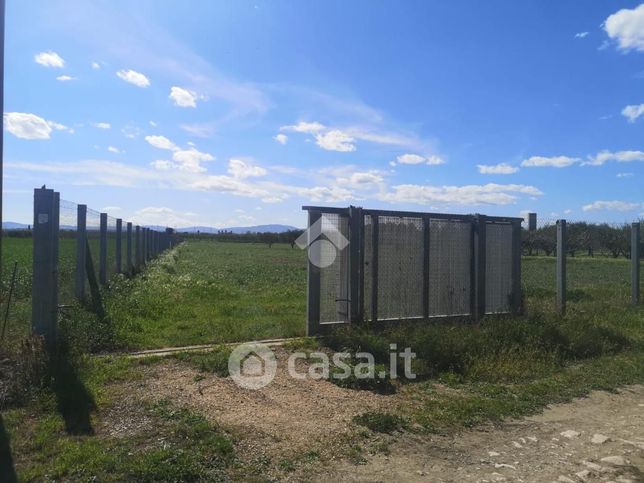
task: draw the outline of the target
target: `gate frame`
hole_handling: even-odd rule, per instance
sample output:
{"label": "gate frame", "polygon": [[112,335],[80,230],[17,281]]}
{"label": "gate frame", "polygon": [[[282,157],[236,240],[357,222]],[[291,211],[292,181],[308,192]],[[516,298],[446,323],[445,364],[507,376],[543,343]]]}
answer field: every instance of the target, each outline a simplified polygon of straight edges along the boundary
{"label": "gate frame", "polygon": [[[423,221],[423,316],[408,319],[402,318],[397,320],[427,321],[431,319],[456,317],[462,320],[463,316],[429,316],[429,278],[430,274],[429,259],[431,233],[430,220],[449,220],[470,223],[472,228],[471,245],[471,313],[468,317],[477,323],[486,315],[485,290],[486,277],[485,260],[487,223],[510,225],[512,230],[511,271],[512,287],[508,314],[521,314],[521,225],[524,219],[517,217],[490,216],[479,214],[472,215],[373,209],[351,206],[346,208],[313,206],[303,206],[301,210],[308,211],[308,223],[307,230],[325,214],[334,214],[348,218],[349,259],[347,276],[349,284],[349,317],[347,323],[386,322],[378,319],[378,274],[379,216],[417,218]],[[324,332],[332,326],[336,326],[339,322],[320,322],[320,268],[308,260],[307,275],[308,279],[307,302],[307,335],[316,335]],[[371,309],[371,321],[365,320],[365,278],[364,267],[365,245],[365,218],[368,214],[372,220]],[[308,248],[315,241],[308,238]]]}

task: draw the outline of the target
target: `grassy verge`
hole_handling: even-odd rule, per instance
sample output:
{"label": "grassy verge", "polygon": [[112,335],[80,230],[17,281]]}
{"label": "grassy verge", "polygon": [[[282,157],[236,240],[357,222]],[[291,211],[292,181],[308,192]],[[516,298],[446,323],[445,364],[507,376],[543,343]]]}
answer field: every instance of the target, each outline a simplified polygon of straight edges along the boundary
{"label": "grassy verge", "polygon": [[6,446],[10,446],[10,454],[3,453],[5,471],[15,470],[22,481],[58,480],[89,481],[210,481],[226,479],[228,469],[234,459],[234,449],[230,437],[197,413],[175,406],[169,400],[153,403],[127,399],[127,394],[118,384],[135,380],[139,373],[136,366],[141,363],[118,357],[79,361],[77,378],[74,384],[66,377],[64,393],[56,390],[55,384],[43,390],[28,406],[3,411],[1,432]]}
{"label": "grassy verge", "polygon": [[117,331],[119,341],[132,348],[149,348],[250,340],[267,338],[300,336],[304,334],[306,272],[305,253],[286,245],[275,244],[271,249],[264,245],[194,241],[182,245],[172,252],[153,262],[142,276],[118,281],[113,287],[107,302],[107,309]]}

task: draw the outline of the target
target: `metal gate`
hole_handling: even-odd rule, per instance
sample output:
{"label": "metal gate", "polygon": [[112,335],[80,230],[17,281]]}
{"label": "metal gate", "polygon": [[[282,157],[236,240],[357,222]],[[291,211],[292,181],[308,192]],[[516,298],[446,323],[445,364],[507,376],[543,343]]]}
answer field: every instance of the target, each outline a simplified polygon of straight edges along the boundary
{"label": "metal gate", "polygon": [[359,207],[337,208],[305,206],[309,216],[306,243],[308,247],[308,313],[307,334],[315,334],[332,325],[366,321],[380,322],[404,320],[426,320],[438,317],[470,317],[477,320],[486,314],[516,313],[520,310],[521,298],[520,274],[521,218],[499,217],[363,209]]}

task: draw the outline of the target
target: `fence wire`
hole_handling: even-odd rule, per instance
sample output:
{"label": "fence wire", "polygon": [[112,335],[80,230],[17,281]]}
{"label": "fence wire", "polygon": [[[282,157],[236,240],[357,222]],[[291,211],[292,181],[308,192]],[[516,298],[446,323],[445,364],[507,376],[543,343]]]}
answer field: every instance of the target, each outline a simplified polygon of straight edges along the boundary
{"label": "fence wire", "polygon": [[423,222],[421,218],[387,216],[379,216],[378,257],[378,318],[383,320],[394,319],[423,317],[423,262],[424,258],[423,245]]}
{"label": "fence wire", "polygon": [[[318,248],[321,252],[320,257],[322,267],[320,271],[320,323],[347,322],[349,315],[349,269],[348,265],[349,255],[348,247],[340,249],[330,242],[319,241]],[[322,233],[331,233],[335,230],[339,231],[341,235],[349,239],[348,217],[335,214],[326,214],[321,218],[322,224]]]}
{"label": "fence wire", "polygon": [[75,291],[76,247],[77,225],[77,204],[66,200],[60,200],[59,218],[58,247],[59,256],[58,261],[58,301],[60,305],[71,305],[74,301]]}
{"label": "fence wire", "polygon": [[430,224],[429,274],[429,316],[466,315],[471,314],[471,280],[472,250],[471,246],[472,228],[471,223],[451,220],[441,220],[431,219]]}
{"label": "fence wire", "polygon": [[[603,304],[625,306],[631,302],[631,223],[591,222],[576,220],[566,220],[565,252],[566,270],[566,304],[569,309],[591,311]],[[556,258],[557,254],[557,220],[553,218],[544,218],[539,220],[535,230],[529,231],[525,223],[522,232],[522,283],[525,310],[553,311],[558,309],[556,302],[557,292]],[[640,277],[640,292],[642,289],[642,282]]]}

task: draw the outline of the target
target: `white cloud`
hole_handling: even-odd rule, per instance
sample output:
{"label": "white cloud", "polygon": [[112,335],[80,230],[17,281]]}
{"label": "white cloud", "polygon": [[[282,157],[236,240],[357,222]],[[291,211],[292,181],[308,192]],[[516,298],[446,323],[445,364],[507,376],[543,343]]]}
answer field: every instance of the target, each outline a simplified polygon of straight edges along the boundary
{"label": "white cloud", "polygon": [[506,163],[501,163],[494,165],[477,165],[480,174],[497,174],[506,175],[515,173],[519,171],[519,168]]}
{"label": "white cloud", "polygon": [[122,208],[117,206],[106,206],[102,208],[101,207],[101,212],[105,212],[105,213],[122,211]]}
{"label": "white cloud", "polygon": [[460,205],[477,205],[481,204],[504,205],[514,203],[520,195],[539,196],[543,192],[532,186],[515,184],[503,185],[490,183],[485,185],[445,186],[416,185],[408,184],[393,186],[393,191],[381,195],[381,199],[391,202],[403,203],[429,204],[434,203]]}
{"label": "white cloud", "polygon": [[339,184],[357,188],[368,188],[373,186],[382,184],[384,182],[384,178],[380,172],[373,170],[369,171],[363,172],[354,172],[344,177],[338,177],[336,181]]}
{"label": "white cloud", "polygon": [[522,161],[521,166],[524,167],[550,167],[561,168],[570,166],[578,162],[580,158],[574,158],[566,156],[545,157],[539,156],[534,156]]}
{"label": "white cloud", "polygon": [[627,162],[644,161],[644,151],[629,150],[613,152],[605,150],[600,152],[595,156],[584,162],[583,165],[589,165],[600,166],[610,161],[623,162]]}
{"label": "white cloud", "polygon": [[121,131],[124,135],[126,138],[133,139],[139,136],[143,131],[137,126],[132,124],[128,124],[121,129]]}
{"label": "white cloud", "polygon": [[9,112],[4,114],[4,121],[5,129],[15,136],[22,139],[37,140],[49,139],[50,135],[53,130],[65,130],[73,134],[73,130],[61,124],[52,121],[46,120],[32,113]]}
{"label": "white cloud", "polygon": [[288,136],[282,133],[280,133],[273,137],[278,143],[284,145],[286,144],[288,140]]}
{"label": "white cloud", "polygon": [[174,143],[164,136],[158,135],[149,135],[145,136],[145,140],[151,145],[156,148],[174,151],[180,149]]}
{"label": "white cloud", "polygon": [[190,124],[183,124],[179,127],[188,133],[193,136],[204,138],[209,138],[214,134],[216,127],[211,123],[194,123]]}
{"label": "white cloud", "polygon": [[192,91],[176,86],[172,86],[169,98],[172,99],[175,105],[181,107],[191,107],[196,108],[196,102],[199,97],[196,92]]}
{"label": "white cloud", "polygon": [[153,127],[157,127],[158,123],[157,125],[157,122],[150,120],[149,123],[150,126]]}
{"label": "white cloud", "polygon": [[106,122],[99,122],[95,123],[92,123],[93,126],[99,129],[109,129],[111,128],[111,124]]}
{"label": "white cloud", "polygon": [[610,38],[617,41],[620,49],[628,50],[633,49],[640,51],[644,51],[644,4],[641,4],[633,9],[622,9],[608,17],[603,24],[604,29]]}
{"label": "white cloud", "polygon": [[175,161],[177,167],[181,170],[196,173],[204,172],[207,169],[201,166],[202,162],[214,161],[215,158],[211,154],[202,152],[194,148],[184,150],[178,149],[173,152],[173,161]]}
{"label": "white cloud", "polygon": [[628,121],[632,123],[640,116],[644,115],[644,104],[640,104],[638,105],[629,105],[624,108],[621,112],[622,115],[628,118]]}
{"label": "white cloud", "polygon": [[132,217],[132,222],[137,225],[160,226],[167,226],[176,228],[192,226],[204,224],[198,220],[196,214],[191,212],[182,212],[166,207],[159,207],[150,206],[141,209],[135,212]]}
{"label": "white cloud", "polygon": [[326,150],[342,152],[352,152],[356,150],[355,139],[340,130],[332,130],[325,133],[315,135],[316,143],[317,145]]}
{"label": "white cloud", "polygon": [[92,69],[97,70],[101,68],[101,66],[99,62],[93,61],[91,64]]}
{"label": "white cloud", "polygon": [[55,52],[51,51],[46,52],[40,52],[34,56],[34,61],[39,64],[46,67],[63,68],[66,62]]}
{"label": "white cloud", "polygon": [[131,70],[119,70],[116,74],[118,77],[127,82],[139,87],[144,88],[149,87],[150,83],[149,79],[143,74],[130,69]]}
{"label": "white cloud", "polygon": [[56,80],[63,82],[69,82],[67,81],[77,80],[77,78],[67,75],[61,75],[56,77]]}
{"label": "white cloud", "polygon": [[397,163],[399,164],[414,165],[424,164],[431,165],[437,165],[444,164],[445,161],[440,157],[436,155],[422,156],[415,154],[411,154],[407,153],[409,154],[404,154],[397,157],[396,162],[389,163],[393,166]]}
{"label": "white cloud", "polygon": [[639,203],[634,203],[615,200],[611,201],[605,201],[599,200],[589,204],[582,206],[583,211],[597,211],[601,210],[612,211],[619,211],[623,212],[637,210],[644,206],[643,204]]}
{"label": "white cloud", "polygon": [[279,129],[282,131],[300,132],[301,133],[316,134],[324,130],[325,130],[325,126],[320,123],[316,122],[300,122],[295,125],[291,125],[283,126]]}
{"label": "white cloud", "polygon": [[108,146],[107,150],[110,152],[117,154],[122,152],[117,148],[113,146]]}
{"label": "white cloud", "polygon": [[232,175],[234,178],[243,179],[250,177],[259,177],[267,175],[267,170],[263,168],[258,166],[254,166],[242,160],[238,159],[230,159],[228,166],[228,173]]}
{"label": "white cloud", "polygon": [[158,170],[162,170],[166,171],[174,168],[175,166],[176,165],[172,162],[167,160],[155,160],[150,163],[151,166]]}
{"label": "white cloud", "polygon": [[574,37],[577,38],[584,38],[589,35],[589,32],[585,31],[586,32],[582,32],[576,33]]}
{"label": "white cloud", "polygon": [[621,173],[617,173],[616,177],[619,178],[623,178],[632,177],[633,175],[633,173],[631,172],[619,172]]}

